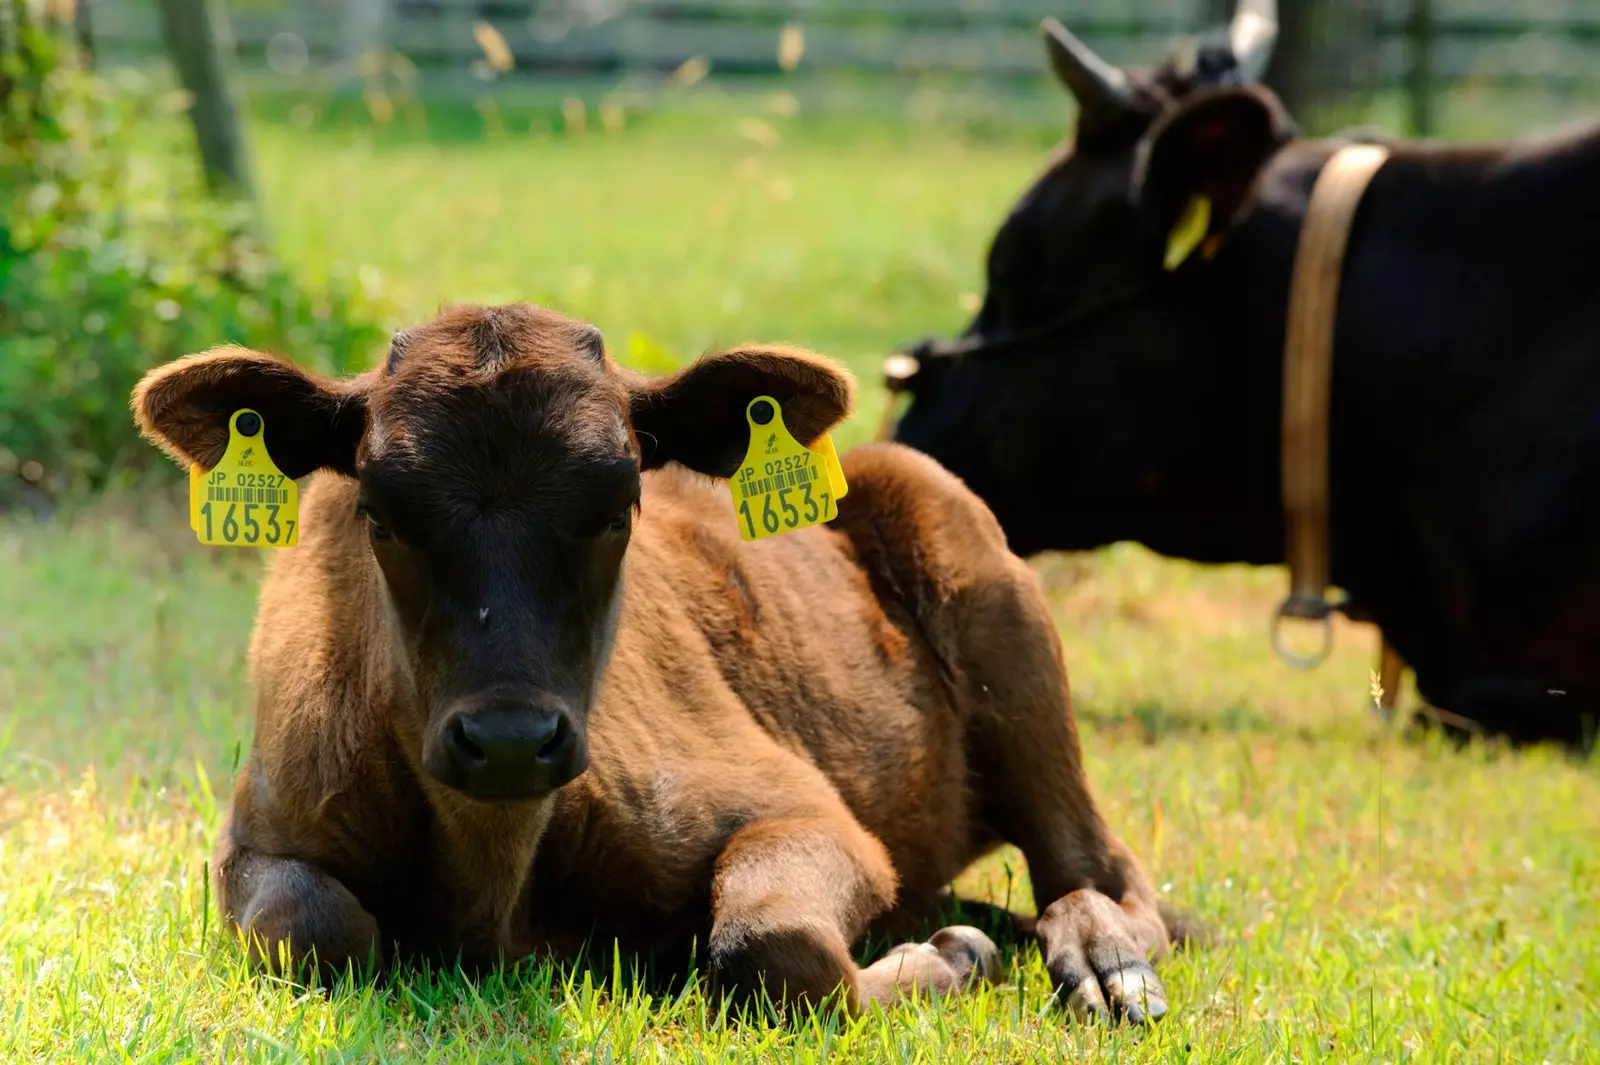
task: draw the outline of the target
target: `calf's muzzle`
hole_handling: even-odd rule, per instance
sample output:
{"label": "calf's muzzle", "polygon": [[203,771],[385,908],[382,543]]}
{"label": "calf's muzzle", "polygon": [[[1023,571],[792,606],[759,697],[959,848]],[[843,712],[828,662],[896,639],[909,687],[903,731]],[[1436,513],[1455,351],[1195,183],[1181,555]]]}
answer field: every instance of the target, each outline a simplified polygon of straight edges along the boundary
{"label": "calf's muzzle", "polygon": [[503,799],[538,798],[575,779],[587,766],[587,745],[571,709],[558,699],[491,696],[461,698],[442,716],[424,748],[424,769],[439,781],[476,799]]}

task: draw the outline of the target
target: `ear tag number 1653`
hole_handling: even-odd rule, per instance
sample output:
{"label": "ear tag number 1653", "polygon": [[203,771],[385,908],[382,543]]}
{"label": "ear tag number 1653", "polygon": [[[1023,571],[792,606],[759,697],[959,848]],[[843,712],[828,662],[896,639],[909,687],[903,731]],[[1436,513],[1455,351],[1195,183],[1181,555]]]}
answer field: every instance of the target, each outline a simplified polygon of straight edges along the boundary
{"label": "ear tag number 1653", "polygon": [[780,404],[769,396],[758,396],[746,408],[751,435],[745,459],[729,484],[742,538],[748,542],[830,521],[837,515],[838,501],[848,489],[832,440],[824,434],[811,449],[794,439],[784,424]]}
{"label": "ear tag number 1653", "polygon": [[212,546],[266,547],[292,547],[298,542],[298,485],[279,471],[267,453],[264,441],[264,423],[258,412],[243,408],[230,417],[228,446],[220,462],[208,472],[195,463],[190,466],[190,521],[200,543]]}

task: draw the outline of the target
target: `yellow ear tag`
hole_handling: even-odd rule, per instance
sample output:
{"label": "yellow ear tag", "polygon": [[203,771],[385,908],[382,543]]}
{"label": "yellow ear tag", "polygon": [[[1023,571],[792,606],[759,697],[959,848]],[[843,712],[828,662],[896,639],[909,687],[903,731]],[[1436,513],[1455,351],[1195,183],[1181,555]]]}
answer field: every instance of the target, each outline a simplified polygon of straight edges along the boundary
{"label": "yellow ear tag", "polygon": [[848,488],[840,461],[830,435],[824,434],[817,442],[816,450],[823,455],[835,500],[841,499],[847,495]]}
{"label": "yellow ear tag", "polygon": [[209,471],[202,471],[197,464],[190,467],[190,498],[191,524],[200,543],[212,546],[269,547],[292,547],[298,542],[298,486],[275,467],[264,445],[264,420],[253,410],[241,409],[231,416],[229,442],[221,461]]}
{"label": "yellow ear tag", "polygon": [[750,443],[740,468],[729,484],[742,539],[750,541],[827,522],[837,516],[838,500],[848,489],[831,440],[824,435],[811,450],[799,443],[786,428],[778,401],[762,395],[747,405],[746,416],[751,432]]}
{"label": "yellow ear tag", "polygon": [[1164,262],[1165,270],[1170,271],[1177,269],[1203,241],[1208,233],[1211,216],[1211,201],[1205,196],[1195,196],[1191,198],[1170,233]]}
{"label": "yellow ear tag", "polygon": [[190,526],[193,531],[198,529],[200,497],[203,493],[203,483],[205,472],[198,463],[192,463],[189,467],[189,514]]}

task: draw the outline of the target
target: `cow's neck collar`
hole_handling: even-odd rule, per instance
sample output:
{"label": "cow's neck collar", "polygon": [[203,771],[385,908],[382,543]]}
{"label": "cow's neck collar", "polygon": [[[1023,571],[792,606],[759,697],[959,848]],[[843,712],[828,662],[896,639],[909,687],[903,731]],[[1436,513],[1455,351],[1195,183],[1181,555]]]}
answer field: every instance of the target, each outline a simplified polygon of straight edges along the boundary
{"label": "cow's neck collar", "polygon": [[[1329,523],[1329,422],[1333,360],[1341,279],[1351,230],[1366,189],[1388,158],[1388,150],[1377,145],[1353,145],[1337,151],[1322,169],[1314,186],[1300,234],[1290,287],[1283,356],[1282,457],[1282,493],[1285,516],[1285,547],[1291,587],[1274,620],[1273,643],[1279,654],[1293,665],[1308,668],[1320,663],[1331,646],[1331,614],[1349,607],[1343,598],[1330,598],[1331,558]],[[1323,644],[1313,656],[1290,653],[1280,639],[1280,622],[1285,616],[1316,621],[1323,626]],[[1390,708],[1400,679],[1401,660],[1384,639],[1380,662],[1381,701]]]}

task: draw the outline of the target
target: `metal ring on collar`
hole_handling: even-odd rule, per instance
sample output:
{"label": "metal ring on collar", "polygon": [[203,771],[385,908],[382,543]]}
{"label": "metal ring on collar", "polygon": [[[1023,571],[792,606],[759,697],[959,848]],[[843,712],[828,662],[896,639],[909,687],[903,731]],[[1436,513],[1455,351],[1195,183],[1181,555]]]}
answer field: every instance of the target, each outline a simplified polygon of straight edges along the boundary
{"label": "metal ring on collar", "polygon": [[[1333,640],[1331,616],[1336,607],[1324,599],[1291,595],[1278,607],[1271,624],[1271,641],[1275,651],[1281,659],[1293,668],[1304,670],[1313,669],[1325,661],[1331,651]],[[1298,655],[1286,648],[1281,636],[1282,622],[1286,616],[1320,623],[1322,628],[1322,643],[1314,654],[1307,656]]]}

